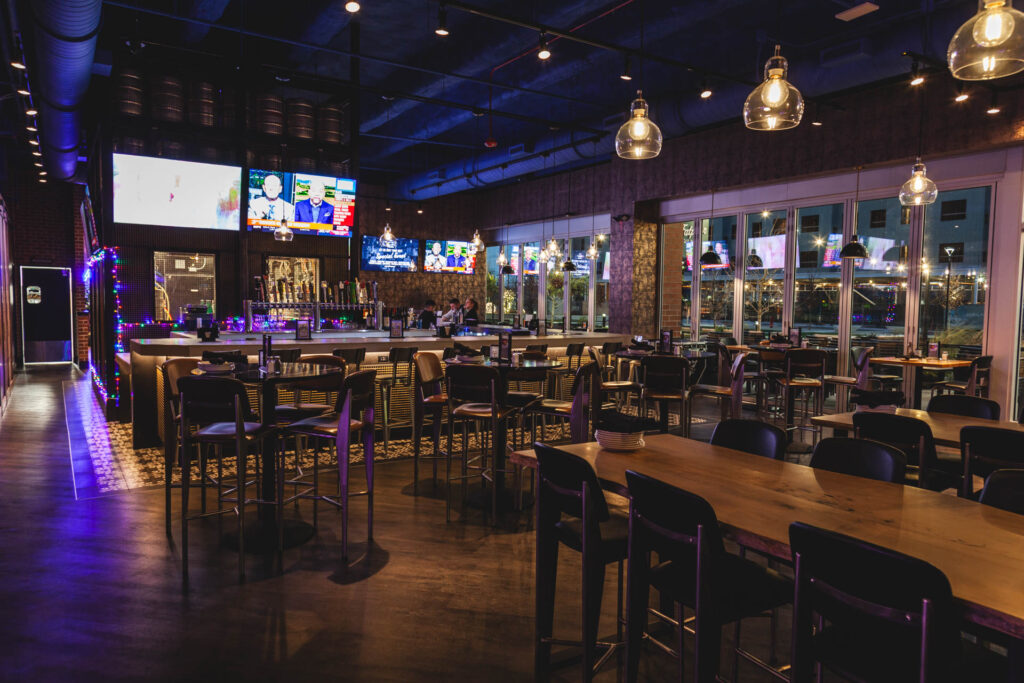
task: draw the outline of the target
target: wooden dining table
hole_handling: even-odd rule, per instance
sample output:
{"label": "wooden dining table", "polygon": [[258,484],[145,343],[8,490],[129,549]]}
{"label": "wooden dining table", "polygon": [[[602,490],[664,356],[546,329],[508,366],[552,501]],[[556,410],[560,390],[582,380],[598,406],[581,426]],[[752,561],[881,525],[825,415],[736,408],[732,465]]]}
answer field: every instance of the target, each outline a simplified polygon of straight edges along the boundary
{"label": "wooden dining table", "polygon": [[970,366],[972,361],[960,359],[951,359],[943,360],[939,358],[903,358],[895,356],[887,357],[871,357],[869,363],[876,365],[899,366],[904,369],[904,383],[911,389],[912,408],[921,408],[922,383],[923,377],[922,370],[950,370]]}
{"label": "wooden dining table", "polygon": [[[936,445],[960,448],[960,430],[967,426],[986,426],[1024,432],[1024,425],[1013,421],[993,420],[941,413],[931,413],[927,411],[915,409],[897,408],[894,414],[918,419],[927,423],[932,432]],[[817,426],[832,428],[838,432],[853,432],[853,412],[815,416],[810,419]]]}
{"label": "wooden dining table", "polygon": [[[790,561],[789,526],[795,520],[846,534],[928,561],[947,574],[963,620],[1019,640],[1024,638],[1024,531],[1024,516],[937,492],[816,469],[797,464],[765,458],[672,435],[650,435],[643,448],[632,452],[609,451],[592,442],[559,447],[588,460],[608,487],[625,494],[625,471],[633,469],[701,496],[712,505],[725,533],[734,540],[782,560]],[[535,469],[537,461],[532,449],[512,453],[512,462]]]}

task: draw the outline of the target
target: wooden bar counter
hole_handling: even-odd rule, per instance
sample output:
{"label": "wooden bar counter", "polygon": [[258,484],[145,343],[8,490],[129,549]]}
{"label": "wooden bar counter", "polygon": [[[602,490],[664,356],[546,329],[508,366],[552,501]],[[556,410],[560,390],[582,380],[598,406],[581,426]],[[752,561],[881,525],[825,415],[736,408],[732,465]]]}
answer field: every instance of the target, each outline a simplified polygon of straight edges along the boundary
{"label": "wooden bar counter", "polygon": [[[159,445],[157,368],[170,357],[201,357],[204,351],[237,351],[255,357],[262,346],[262,332],[248,333],[222,333],[219,340],[212,342],[200,342],[193,333],[178,333],[169,338],[130,340],[130,367],[131,409],[134,448]],[[447,338],[438,337],[425,330],[407,330],[404,338],[390,339],[386,331],[315,332],[311,341],[295,341],[293,332],[273,333],[273,346],[278,349],[301,349],[303,354],[330,354],[337,348],[365,348],[367,352],[366,367],[378,363],[378,355],[387,354],[390,349],[414,347],[421,351],[441,351],[457,343],[476,349],[499,343],[497,334],[469,334]],[[548,344],[549,353],[556,353],[570,343],[599,346],[607,342],[628,343],[628,334],[569,332],[543,335],[513,335],[512,348],[520,351],[530,344]]]}

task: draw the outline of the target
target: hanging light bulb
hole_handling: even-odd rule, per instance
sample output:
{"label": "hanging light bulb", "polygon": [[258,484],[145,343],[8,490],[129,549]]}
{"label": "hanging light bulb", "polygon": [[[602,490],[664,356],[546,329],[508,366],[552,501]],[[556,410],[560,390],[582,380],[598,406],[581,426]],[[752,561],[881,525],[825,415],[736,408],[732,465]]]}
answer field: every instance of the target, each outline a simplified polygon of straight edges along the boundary
{"label": "hanging light bulb", "polygon": [[799,90],[787,81],[788,62],[780,53],[781,47],[776,45],[774,54],[766,63],[764,73],[764,81],[751,92],[744,103],[743,114],[745,126],[751,130],[768,131],[784,130],[798,126],[803,115],[805,105]]}
{"label": "hanging light bulb", "polygon": [[947,63],[954,77],[963,80],[988,80],[1005,77],[1024,70],[1024,13],[1013,8],[1010,0],[980,0],[978,13],[961,26],[950,41],[947,51]]}
{"label": "hanging light bulb", "polygon": [[288,225],[287,219],[282,218],[279,225],[274,232],[274,238],[276,241],[291,242],[295,235]]}
{"label": "hanging light bulb", "polygon": [[596,261],[599,255],[599,251],[595,242],[592,241],[586,253],[587,259],[591,261]]}
{"label": "hanging light bulb", "polygon": [[474,253],[479,253],[484,251],[485,245],[481,238],[478,230],[475,230],[473,237],[471,241],[471,248]]}
{"label": "hanging light bulb", "polygon": [[662,134],[660,128],[649,119],[649,106],[642,96],[642,91],[638,90],[636,99],[631,103],[631,118],[621,126],[616,136],[615,146],[618,156],[625,159],[649,159],[657,157],[660,153],[662,146]]}
{"label": "hanging light bulb", "polygon": [[899,192],[899,201],[904,206],[930,205],[936,201],[938,190],[935,183],[927,177],[925,165],[921,162],[921,157],[917,157],[916,162],[913,167],[911,178],[904,183]]}
{"label": "hanging light bulb", "polygon": [[385,227],[382,233],[380,240],[383,242],[395,242],[395,237],[389,223],[386,223]]}
{"label": "hanging light bulb", "polygon": [[504,247],[502,247],[499,253],[497,260],[497,264],[503,268],[508,262],[505,253]]}

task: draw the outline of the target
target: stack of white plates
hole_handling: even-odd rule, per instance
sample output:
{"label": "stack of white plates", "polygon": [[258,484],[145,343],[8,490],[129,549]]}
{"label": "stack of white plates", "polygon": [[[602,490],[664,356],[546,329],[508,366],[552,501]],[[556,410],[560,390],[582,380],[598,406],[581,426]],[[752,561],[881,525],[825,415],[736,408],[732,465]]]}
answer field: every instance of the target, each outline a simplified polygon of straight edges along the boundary
{"label": "stack of white plates", "polygon": [[631,451],[643,448],[645,444],[642,433],[624,433],[595,430],[595,438],[601,447],[609,450],[624,451]]}

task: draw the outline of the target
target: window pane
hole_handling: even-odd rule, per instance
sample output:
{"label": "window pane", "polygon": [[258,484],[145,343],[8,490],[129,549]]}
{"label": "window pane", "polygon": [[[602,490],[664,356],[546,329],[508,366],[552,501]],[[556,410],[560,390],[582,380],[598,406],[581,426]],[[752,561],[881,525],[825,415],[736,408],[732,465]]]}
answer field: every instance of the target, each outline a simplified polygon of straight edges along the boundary
{"label": "window pane", "polygon": [[[838,332],[840,268],[838,253],[842,246],[843,204],[822,205],[797,209],[797,256],[793,316],[793,326],[801,329],[801,334],[833,336]],[[812,224],[813,230],[805,229]],[[832,346],[830,338],[827,345]]]}
{"label": "window pane", "polygon": [[570,240],[571,258],[577,269],[570,273],[570,324],[572,330],[586,330],[588,322],[588,299],[591,262],[586,258],[586,251],[591,241],[588,237],[575,237]]}
{"label": "window pane", "polygon": [[757,214],[748,214],[746,218],[747,250],[744,289],[744,330],[751,330],[749,341],[760,340],[770,332],[781,332],[783,303],[783,289],[786,249],[786,211],[763,211]]}
{"label": "window pane", "polygon": [[[695,221],[690,220],[682,223],[683,248],[681,262],[680,321],[680,326],[683,331],[683,339],[687,338],[691,327],[692,291],[694,260],[693,247],[694,241]],[[671,296],[671,292],[666,292],[665,296]]]}
{"label": "window pane", "polygon": [[940,342],[954,359],[960,354],[971,357],[980,355],[984,324],[984,312],[987,283],[987,257],[989,222],[990,187],[940,192],[937,202],[927,207],[925,213],[920,304],[920,346],[926,351],[929,343]]}
{"label": "window pane", "polygon": [[598,236],[599,256],[597,260],[597,268],[595,316],[595,331],[608,331],[608,309],[610,274],[610,236]]}
{"label": "window pane", "polygon": [[183,320],[187,305],[206,307],[208,314],[215,315],[216,285],[215,254],[205,253],[154,252],[155,320],[166,321]]}
{"label": "window pane", "polygon": [[[500,320],[506,321],[510,323],[514,321],[514,316],[518,314],[518,280],[520,272],[519,261],[519,245],[505,245],[505,254],[508,264],[512,266],[515,274],[500,275],[502,287],[502,307]],[[502,270],[499,265],[498,272]]]}
{"label": "window pane", "polygon": [[500,268],[497,263],[500,248],[496,245],[486,246],[486,261],[487,265],[486,288],[484,311],[485,320],[489,322],[497,322],[499,318],[500,304]]}
{"label": "window pane", "polygon": [[[862,201],[858,204],[856,216],[856,233],[868,251],[869,257],[855,262],[852,302],[852,346],[870,345],[876,347],[875,356],[888,356],[903,353],[907,276],[907,247],[909,236],[909,220],[905,221],[903,209],[896,197]],[[827,258],[838,260],[838,249]],[[885,225],[878,228],[874,224]]]}
{"label": "window pane", "polygon": [[716,253],[721,263],[710,265],[701,265],[700,301],[701,308],[701,333],[714,332],[726,335],[732,335],[733,315],[733,279],[734,269],[732,259],[735,254],[735,243],[737,220],[736,215],[711,219],[702,219],[702,235],[701,256],[697,256],[696,261],[709,251]]}
{"label": "window pane", "polygon": [[539,242],[533,242],[523,245],[525,257],[524,266],[525,266],[523,286],[523,305],[524,315],[536,315],[538,304],[538,266],[537,257],[540,247]]}
{"label": "window pane", "polygon": [[[551,328],[562,328],[564,321],[564,275],[560,267],[564,250],[564,240],[553,240],[556,247],[557,254],[548,260],[546,275],[546,327]],[[552,248],[549,240],[548,249]]]}

